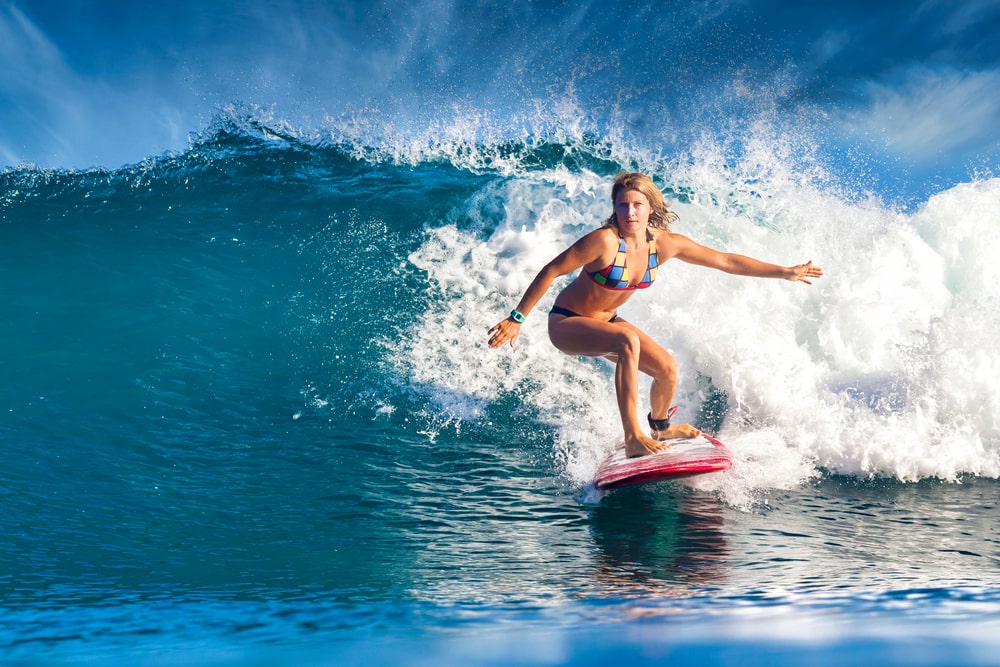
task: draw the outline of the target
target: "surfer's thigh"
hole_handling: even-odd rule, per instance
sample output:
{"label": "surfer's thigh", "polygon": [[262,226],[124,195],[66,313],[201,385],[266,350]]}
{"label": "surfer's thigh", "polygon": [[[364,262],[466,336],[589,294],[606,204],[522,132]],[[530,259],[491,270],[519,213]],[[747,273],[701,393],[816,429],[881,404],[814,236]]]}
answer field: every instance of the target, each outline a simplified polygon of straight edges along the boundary
{"label": "surfer's thigh", "polygon": [[633,331],[619,327],[611,323],[585,317],[566,317],[550,316],[548,327],[550,340],[557,349],[568,354],[586,356],[601,356],[616,355],[628,346],[640,344]]}
{"label": "surfer's thigh", "polygon": [[638,337],[640,345],[640,354],[639,367],[640,371],[655,378],[661,378],[675,376],[677,372],[677,365],[673,355],[651,337],[635,325],[624,320],[620,319],[612,324],[629,330]]}

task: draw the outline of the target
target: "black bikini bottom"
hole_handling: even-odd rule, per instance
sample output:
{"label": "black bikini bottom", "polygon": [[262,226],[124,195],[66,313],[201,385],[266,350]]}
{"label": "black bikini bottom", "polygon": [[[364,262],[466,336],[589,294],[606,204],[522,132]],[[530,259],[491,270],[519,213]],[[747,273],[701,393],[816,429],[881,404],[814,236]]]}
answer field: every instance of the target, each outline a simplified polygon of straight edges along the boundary
{"label": "black bikini bottom", "polygon": [[[550,309],[549,314],[553,314],[562,315],[568,317],[584,317],[581,315],[571,310],[556,306],[554,306]],[[615,322],[620,318],[616,312],[608,322]]]}

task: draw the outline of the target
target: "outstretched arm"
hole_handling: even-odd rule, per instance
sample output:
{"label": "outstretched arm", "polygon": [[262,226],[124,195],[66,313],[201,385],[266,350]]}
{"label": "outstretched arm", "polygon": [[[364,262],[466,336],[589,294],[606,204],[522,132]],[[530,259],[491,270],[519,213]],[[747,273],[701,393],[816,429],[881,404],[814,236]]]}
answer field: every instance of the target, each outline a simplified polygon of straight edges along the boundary
{"label": "outstretched arm", "polygon": [[672,256],[688,263],[720,270],[732,274],[751,277],[778,278],[812,284],[810,278],[817,278],[823,275],[822,269],[810,261],[803,264],[788,266],[782,266],[761,261],[747,256],[730,253],[723,253],[699,244],[685,237],[675,234],[671,238],[675,245],[675,252]]}

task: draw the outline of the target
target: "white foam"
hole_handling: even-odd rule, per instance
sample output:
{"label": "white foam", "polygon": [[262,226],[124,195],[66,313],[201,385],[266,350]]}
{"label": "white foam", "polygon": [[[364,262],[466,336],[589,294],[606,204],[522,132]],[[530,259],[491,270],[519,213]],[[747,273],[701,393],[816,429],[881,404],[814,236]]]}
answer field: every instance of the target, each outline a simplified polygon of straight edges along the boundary
{"label": "white foam", "polygon": [[[1000,237],[993,228],[1000,219],[1000,179],[964,184],[933,197],[910,216],[868,200],[849,202],[824,185],[821,173],[806,174],[762,142],[737,165],[713,158],[711,145],[701,146],[697,158],[663,165],[669,186],[694,193],[690,202],[673,204],[682,219],[674,230],[713,247],[788,265],[813,259],[827,274],[813,285],[736,277],[673,261],[663,266],[653,290],[639,293],[620,311],[673,351],[681,366],[680,419],[693,420],[706,397],[697,380],[700,373],[728,396],[729,412],[719,437],[732,448],[738,463],[732,472],[705,482],[739,506],[756,503],[759,489],[789,488],[823,471],[867,477],[956,479],[966,474],[1000,477],[1000,352],[994,338],[1000,324]],[[489,186],[449,223],[432,230],[411,261],[434,278],[441,295],[398,352],[398,362],[444,411],[460,419],[473,419],[502,395],[515,392],[557,433],[555,445],[569,478],[584,484],[620,433],[609,364],[562,356],[547,341],[544,316],[559,287],[554,287],[527,320],[515,349],[489,350],[485,331],[505,316],[541,266],[610,213],[608,179],[586,172],[571,174],[562,168],[519,176]],[[502,206],[502,219],[487,215]]]}

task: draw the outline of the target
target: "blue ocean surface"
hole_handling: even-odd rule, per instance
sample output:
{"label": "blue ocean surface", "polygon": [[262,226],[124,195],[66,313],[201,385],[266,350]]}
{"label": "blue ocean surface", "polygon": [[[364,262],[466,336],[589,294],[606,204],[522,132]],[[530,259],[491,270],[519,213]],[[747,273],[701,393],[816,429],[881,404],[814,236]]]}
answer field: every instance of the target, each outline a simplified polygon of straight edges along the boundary
{"label": "blue ocean surface", "polygon": [[[989,2],[833,3],[818,9],[778,2],[582,3],[180,3],[159,8],[112,2],[73,4],[39,1],[0,4],[0,312],[0,663],[13,664],[591,665],[1000,665],[1000,197],[999,7]],[[671,350],[680,364],[679,418],[714,434],[733,451],[735,467],[724,473],[599,493],[591,477],[621,435],[610,364],[558,354],[546,340],[544,317],[556,288],[532,312],[515,347],[489,350],[486,331],[508,312],[541,266],[610,213],[610,180],[622,168],[650,173],[681,217],[674,230],[716,248],[790,265],[812,259],[826,272],[814,285],[740,278],[673,261],[621,311]]]}

